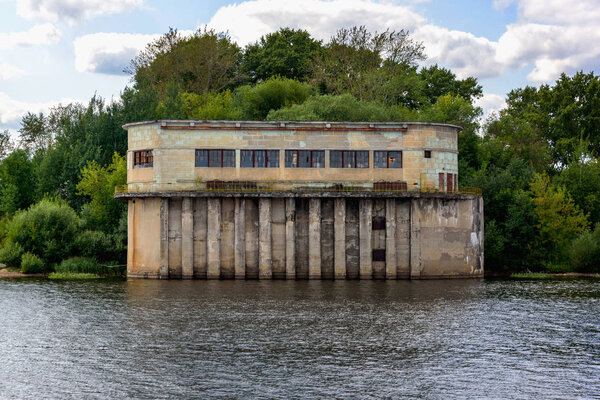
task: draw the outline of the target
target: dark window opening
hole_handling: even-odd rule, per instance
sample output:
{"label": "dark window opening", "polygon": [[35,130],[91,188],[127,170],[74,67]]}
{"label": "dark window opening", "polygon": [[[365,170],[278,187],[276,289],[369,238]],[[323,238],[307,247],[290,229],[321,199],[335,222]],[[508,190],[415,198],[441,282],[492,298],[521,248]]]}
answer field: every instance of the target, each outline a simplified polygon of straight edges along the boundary
{"label": "dark window opening", "polygon": [[219,168],[228,167],[235,167],[235,150],[218,150],[196,149],[195,156],[195,167],[215,167]]}
{"label": "dark window opening", "polygon": [[369,168],[369,151],[330,151],[330,168]]}
{"label": "dark window opening", "polygon": [[324,151],[320,150],[319,151],[303,150],[285,150],[285,168],[324,168]]}
{"label": "dark window opening", "polygon": [[240,166],[243,168],[279,168],[279,150],[241,150],[241,161]]}
{"label": "dark window opening", "polygon": [[135,151],[134,154],[134,168],[144,168],[153,167],[153,154],[152,150],[143,150],[139,151]]}
{"label": "dark window opening", "polygon": [[385,217],[380,216],[376,216],[372,218],[372,230],[385,230],[386,228],[386,221]]}
{"label": "dark window opening", "polygon": [[372,261],[386,261],[386,250],[384,249],[373,249],[372,252]]}
{"label": "dark window opening", "polygon": [[402,168],[402,151],[374,151],[374,168]]}
{"label": "dark window opening", "polygon": [[424,158],[430,159],[432,157],[432,153],[431,150],[425,150],[424,153]]}

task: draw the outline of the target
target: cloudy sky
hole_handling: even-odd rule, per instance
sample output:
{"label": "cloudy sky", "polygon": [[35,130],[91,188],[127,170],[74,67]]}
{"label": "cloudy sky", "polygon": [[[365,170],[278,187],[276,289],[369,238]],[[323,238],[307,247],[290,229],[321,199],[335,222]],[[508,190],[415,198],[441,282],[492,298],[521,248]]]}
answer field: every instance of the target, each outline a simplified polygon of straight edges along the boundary
{"label": "cloudy sky", "polygon": [[483,86],[485,95],[480,104],[487,112],[501,107],[506,93],[513,88],[552,82],[563,72],[572,73],[580,70],[597,72],[600,61],[600,8],[597,0],[251,0],[245,1],[179,0],[0,0],[0,129],[17,129],[22,115],[28,111],[45,111],[52,105],[74,101],[87,102],[94,93],[106,98],[117,98],[130,79],[121,70],[144,45],[172,27],[183,32],[207,25],[219,31],[226,31],[242,46],[284,26],[305,29],[318,39],[327,40],[340,27],[364,25],[371,30],[408,29],[416,39],[424,43],[428,57],[426,64],[438,64],[451,69],[460,77],[475,76]]}

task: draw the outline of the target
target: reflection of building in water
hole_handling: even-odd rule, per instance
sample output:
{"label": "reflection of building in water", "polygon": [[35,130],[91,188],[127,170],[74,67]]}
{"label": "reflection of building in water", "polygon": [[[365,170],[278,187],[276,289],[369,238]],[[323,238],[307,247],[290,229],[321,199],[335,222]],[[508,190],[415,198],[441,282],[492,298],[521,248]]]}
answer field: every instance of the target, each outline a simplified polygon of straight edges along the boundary
{"label": "reflection of building in water", "polygon": [[477,191],[458,187],[457,136],[460,126],[431,123],[390,123],[247,121],[151,121],[127,124],[129,146],[127,187],[118,188],[116,197],[127,200],[129,207],[128,277],[195,278],[378,279],[453,277],[481,277],[483,273],[483,201]]}

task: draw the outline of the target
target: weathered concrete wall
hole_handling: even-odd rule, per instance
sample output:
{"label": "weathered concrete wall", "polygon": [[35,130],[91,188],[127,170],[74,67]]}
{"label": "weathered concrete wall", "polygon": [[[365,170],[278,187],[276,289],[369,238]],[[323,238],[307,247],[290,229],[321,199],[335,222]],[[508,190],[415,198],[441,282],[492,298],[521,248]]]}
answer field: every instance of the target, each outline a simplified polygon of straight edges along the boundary
{"label": "weathered concrete wall", "polygon": [[[405,181],[411,187],[417,185],[439,188],[438,174],[458,174],[457,143],[458,126],[430,123],[360,123],[266,122],[233,122],[203,121],[158,121],[127,125],[129,145],[128,160],[128,186],[137,190],[177,190],[192,186],[196,181],[223,180],[257,181],[274,180],[294,182],[328,181],[337,182],[348,182]],[[236,149],[236,166],[227,168],[195,168],[195,149]],[[279,150],[279,168],[240,168],[240,149],[268,149]],[[302,150],[325,150],[325,168],[285,168],[285,149]],[[329,168],[329,154],[331,150],[369,150],[369,168]],[[374,154],[376,150],[402,151],[402,168],[374,168]],[[153,150],[154,164],[151,168],[133,168],[133,152],[138,150]],[[424,150],[431,150],[431,158],[424,158]]]}
{"label": "weathered concrete wall", "polygon": [[483,276],[483,201],[479,196],[417,196],[402,198],[311,198],[231,197],[224,196],[207,198],[178,197],[142,198],[129,201],[129,233],[128,276],[134,278],[215,279],[421,279]]}

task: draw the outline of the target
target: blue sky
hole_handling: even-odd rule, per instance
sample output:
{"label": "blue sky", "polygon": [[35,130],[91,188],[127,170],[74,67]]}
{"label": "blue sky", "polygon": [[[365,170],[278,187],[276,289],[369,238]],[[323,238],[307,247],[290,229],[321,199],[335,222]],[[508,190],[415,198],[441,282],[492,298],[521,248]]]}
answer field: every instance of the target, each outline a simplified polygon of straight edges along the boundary
{"label": "blue sky", "polygon": [[0,0],[0,129],[18,129],[20,119],[25,112],[47,111],[53,105],[75,101],[87,102],[94,93],[106,98],[117,98],[130,78],[121,72],[130,59],[151,40],[173,27],[183,31],[191,31],[206,25],[219,31],[226,31],[242,46],[284,26],[306,29],[319,39],[327,40],[339,27],[364,25],[371,30],[409,29],[414,38],[424,43],[429,58],[424,64],[438,64],[451,69],[461,77],[476,76],[483,86],[485,94],[479,103],[487,112],[501,108],[505,94],[513,88],[553,82],[561,72],[595,71],[600,61],[600,8],[597,0],[397,0],[273,0],[227,1],[205,0]]}

